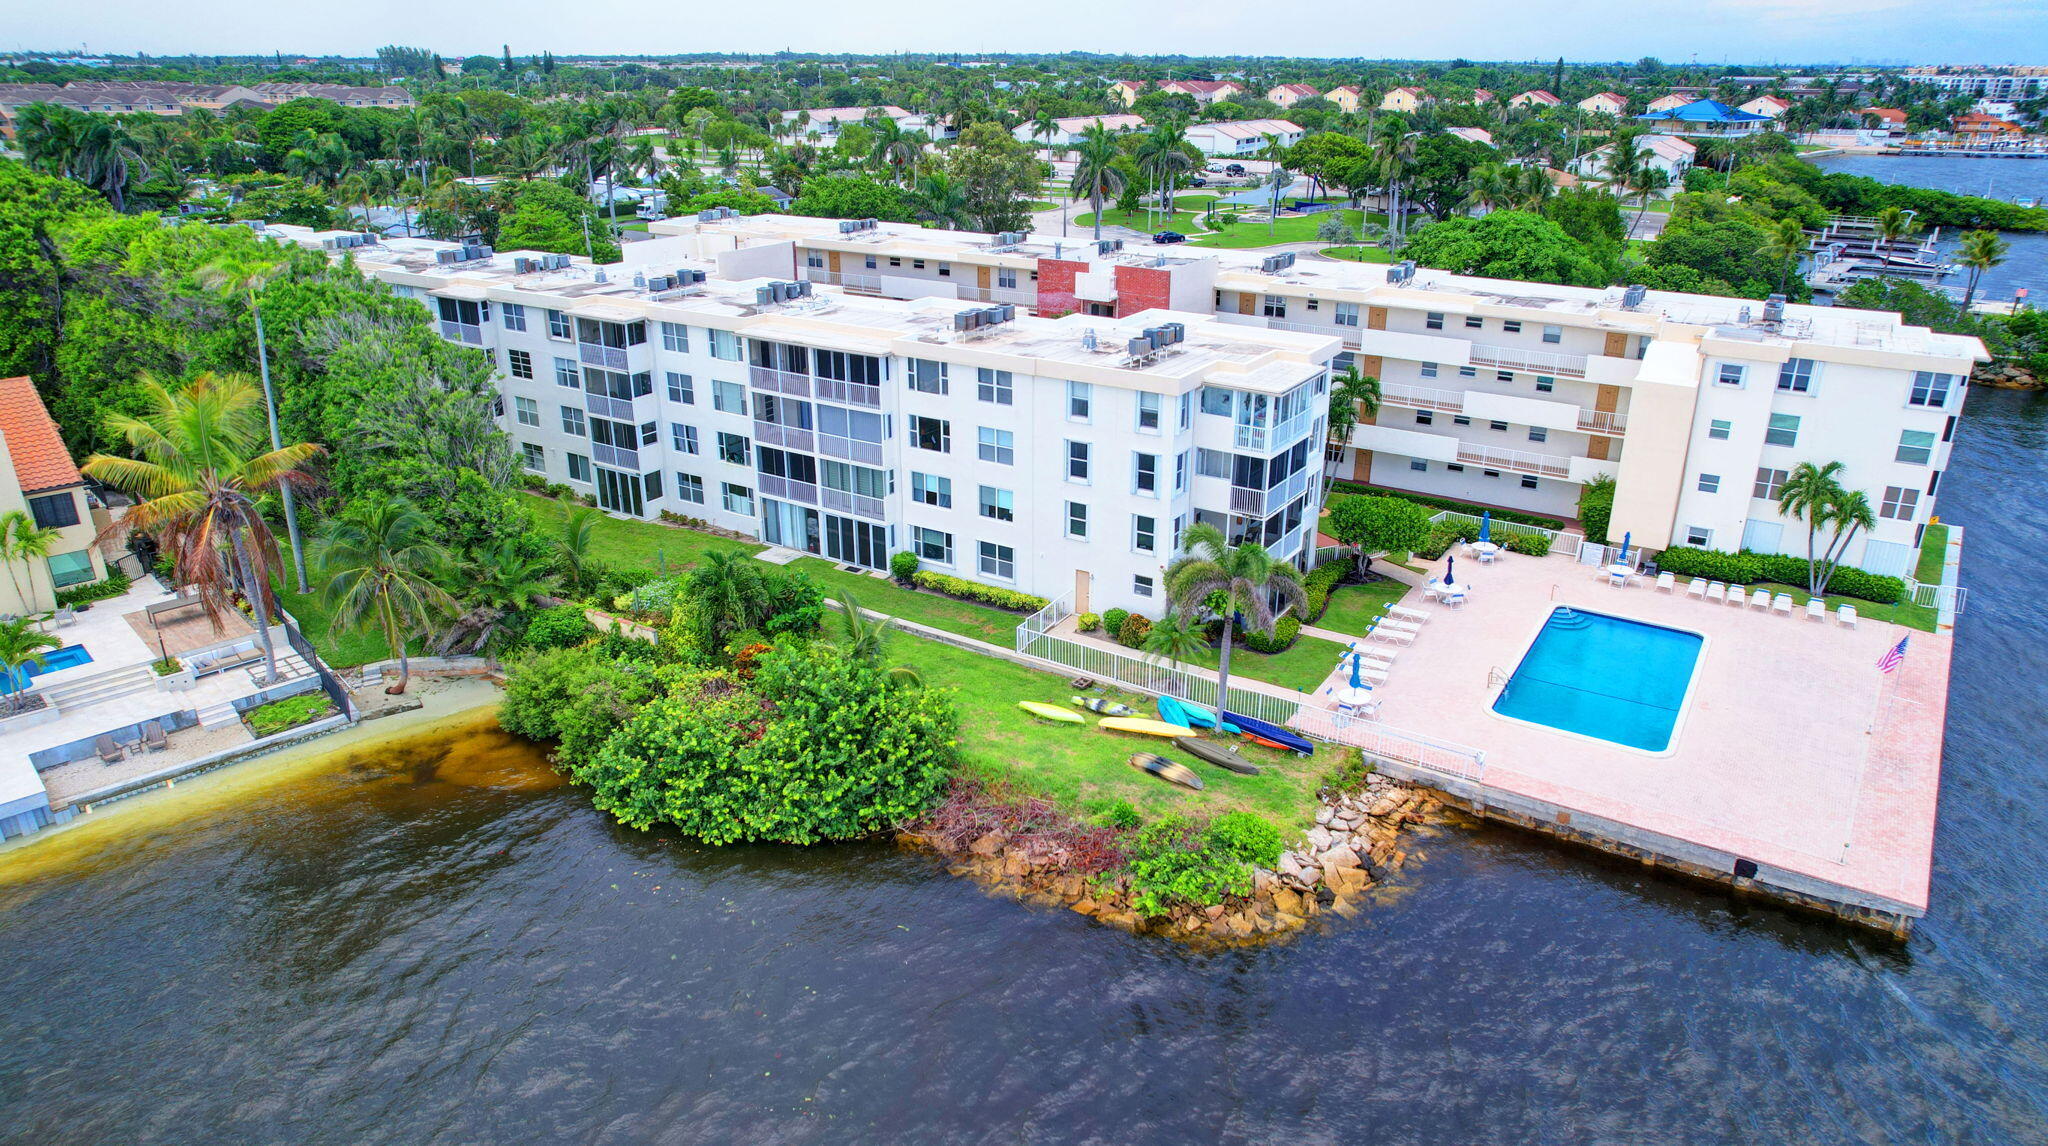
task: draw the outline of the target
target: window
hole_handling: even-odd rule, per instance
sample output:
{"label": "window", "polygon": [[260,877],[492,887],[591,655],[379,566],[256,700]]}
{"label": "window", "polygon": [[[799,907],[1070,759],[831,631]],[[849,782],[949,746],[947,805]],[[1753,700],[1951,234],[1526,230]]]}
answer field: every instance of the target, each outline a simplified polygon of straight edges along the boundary
{"label": "window", "polygon": [[1433,362],[1421,362],[1419,372],[1422,377],[1429,378],[1434,378],[1438,376],[1439,372],[1439,367],[1437,363]]}
{"label": "window", "polygon": [[1356,328],[1359,324],[1358,304],[1340,302],[1335,304],[1333,320],[1335,324],[1341,327]]}
{"label": "window", "polygon": [[1014,400],[1013,377],[1012,372],[978,367],[977,400],[999,405],[1012,405]]}
{"label": "window", "polygon": [[559,386],[580,390],[582,386],[581,369],[577,362],[571,359],[554,357],[555,379]]}
{"label": "window", "polygon": [[721,461],[739,465],[750,465],[750,442],[746,436],[720,431],[717,436],[718,455]]}
{"label": "window", "polygon": [[509,371],[513,377],[523,379],[534,379],[532,356],[529,351],[513,349],[507,352]]}
{"label": "window", "polygon": [[1547,325],[1542,328],[1541,341],[1546,344],[1561,344],[1562,332],[1561,327],[1553,325]]}
{"label": "window", "polygon": [[580,437],[587,436],[585,413],[582,408],[570,406],[559,406],[561,426],[564,433]]}
{"label": "window", "polygon": [[698,432],[696,427],[678,423],[670,423],[672,448],[682,454],[696,455],[700,452]]}
{"label": "window", "polygon": [[1003,580],[1015,580],[1015,560],[1013,547],[989,542],[980,542],[978,546],[978,568],[982,575]]}
{"label": "window", "polygon": [[948,394],[947,368],[945,363],[913,358],[908,360],[908,382],[910,389],[922,393],[943,395]]}
{"label": "window", "polygon": [[1460,377],[1473,378],[1477,377],[1477,367],[1469,365],[1459,366],[1458,372]]}
{"label": "window", "polygon": [[1471,417],[1464,415],[1454,415],[1452,420],[1454,425],[1461,426],[1467,426],[1471,425]]}
{"label": "window", "polygon": [[726,413],[747,414],[747,407],[744,387],[739,384],[725,381],[713,380],[713,408]]}
{"label": "window", "polygon": [[805,265],[810,268],[819,269],[825,268],[827,264],[824,252],[818,251],[807,251],[805,257]]}
{"label": "window", "polygon": [[1522,328],[1522,324],[1521,320],[1513,320],[1509,319],[1502,322],[1502,330],[1506,333],[1520,333]]}
{"label": "window", "polygon": [[53,589],[59,589],[94,579],[94,571],[89,548],[66,553],[53,554],[46,558],[47,566]]}
{"label": "window", "polygon": [[1085,422],[1091,420],[1092,402],[1092,385],[1071,380],[1068,384],[1068,403],[1067,416],[1071,419]]}
{"label": "window", "polygon": [[942,419],[914,415],[909,418],[910,442],[912,448],[943,453],[950,452],[950,423]]}
{"label": "window", "polygon": [[568,340],[572,337],[572,329],[570,319],[564,312],[552,309],[547,311],[548,327],[548,334],[551,339]]}
{"label": "window", "polygon": [[827,459],[820,464],[823,479],[822,483],[826,488],[878,500],[893,492],[893,472]]}
{"label": "window", "polygon": [[1547,441],[1547,429],[1542,427],[1531,427],[1528,432],[1528,441],[1540,443]]}
{"label": "window", "polygon": [[749,487],[731,483],[723,483],[722,494],[723,508],[728,512],[750,517],[753,515],[753,495]]}
{"label": "window", "polygon": [[690,349],[687,325],[662,321],[660,327],[663,349],[667,351],[686,352]]}
{"label": "window", "polygon": [[927,527],[913,526],[910,531],[912,549],[921,559],[941,564],[951,564],[953,559],[953,539],[951,534]]}
{"label": "window", "polygon": [[1429,467],[1427,460],[1416,458],[1411,458],[1409,464],[1410,470],[1418,472],[1427,472]]}
{"label": "window", "polygon": [[1766,500],[1775,500],[1789,476],[1788,470],[1760,467],[1757,472],[1753,488],[1753,497]]}
{"label": "window", "polygon": [[516,420],[518,424],[531,427],[537,427],[541,424],[536,400],[518,396],[514,400]]}
{"label": "window", "polygon": [[1489,420],[1489,429],[1496,432],[1505,432],[1508,428],[1508,423],[1501,420]]}
{"label": "window", "polygon": [[950,508],[952,504],[951,478],[930,475],[913,471],[911,475],[911,496],[913,501],[940,508]]}
{"label": "window", "polygon": [[79,524],[81,520],[76,494],[70,490],[60,493],[28,498],[28,504],[37,527],[47,529],[63,528]]}
{"label": "window", "polygon": [[652,445],[658,441],[659,436],[657,423],[652,421],[641,424],[639,431],[639,444],[643,446]]}
{"label": "window", "polygon": [[1700,492],[1712,494],[1719,491],[1721,479],[1719,475],[1702,473],[1697,477],[1697,488]]}
{"label": "window", "polygon": [[1434,412],[1427,410],[1418,410],[1414,412],[1414,420],[1417,425],[1433,425],[1434,417]]}
{"label": "window", "polygon": [[[714,358],[731,361],[740,361],[742,357],[741,347],[739,337],[735,332],[711,328],[709,332],[710,352]],[[751,495],[749,491],[747,503],[751,504]]]}
{"label": "window", "polygon": [[996,272],[996,286],[1000,289],[1014,289],[1018,286],[1017,271],[1013,268],[998,268]]}
{"label": "window", "polygon": [[1799,416],[1786,414],[1771,414],[1765,439],[1766,444],[1786,446],[1796,445],[1798,431],[1801,420]]}
{"label": "window", "polygon": [[1000,521],[1014,521],[1014,495],[1011,491],[983,485],[979,487],[978,499],[980,516]]}
{"label": "window", "polygon": [[1539,488],[1539,481],[1536,477],[1529,475],[1523,475],[1520,480],[1521,488],[1533,490]]}
{"label": "window", "polygon": [[1704,527],[1696,526],[1688,526],[1686,530],[1686,544],[1693,547],[1704,548],[1711,548],[1712,530]]}
{"label": "window", "polygon": [[1956,376],[1947,374],[1919,371],[1915,375],[1909,397],[1909,404],[1930,407],[1945,407]]}
{"label": "window", "polygon": [[1537,376],[1535,384],[1535,391],[1544,393],[1553,392],[1555,387],[1555,383],[1553,378],[1548,376]]}
{"label": "window", "polygon": [[1483,317],[1475,315],[1468,315],[1464,317],[1464,327],[1472,329],[1483,329]]}
{"label": "window", "polygon": [[1148,575],[1135,575],[1133,579],[1133,593],[1137,596],[1147,598],[1153,597],[1155,593],[1155,581],[1153,577]]}
{"label": "window", "polygon": [[1465,472],[1464,465],[1457,463],[1446,463],[1446,469],[1448,472],[1459,473]]}
{"label": "window", "polygon": [[666,388],[668,400],[680,404],[694,404],[694,385],[691,375],[674,372],[666,372]]}
{"label": "window", "polygon": [[1905,430],[1901,433],[1895,460],[1902,463],[1915,464],[1926,464],[1931,460],[1932,448],[1936,440],[1936,435],[1930,431]]}
{"label": "window", "polygon": [[1227,417],[1232,416],[1234,392],[1226,388],[1214,387],[1204,387],[1201,393],[1201,410],[1205,414]]}
{"label": "window", "polygon": [[1150,516],[1133,515],[1132,547],[1139,552],[1152,553],[1156,551],[1156,519]]}
{"label": "window", "polygon": [[503,394],[495,395],[492,400],[492,418],[502,418],[505,413],[505,402]]}
{"label": "window", "polygon": [[1179,405],[1178,430],[1185,433],[1191,426],[1194,396],[1191,392],[1180,395]]}
{"label": "window", "polygon": [[663,486],[661,473],[657,471],[642,475],[642,483],[645,497],[648,502],[659,500],[663,495]]}
{"label": "window", "polygon": [[1781,391],[1804,393],[1809,392],[1817,364],[1813,360],[1798,358],[1790,358],[1781,366],[1777,381],[1776,388]]}
{"label": "window", "polygon": [[1066,535],[1071,538],[1086,540],[1088,529],[1088,508],[1085,504],[1076,502],[1066,502]]}
{"label": "window", "polygon": [[1285,319],[1287,312],[1287,304],[1284,296],[1272,295],[1263,295],[1262,306],[1262,317]]}
{"label": "window", "polygon": [[1514,378],[1513,372],[1505,370],[1498,370],[1496,373],[1496,381],[1502,383],[1512,383]]}
{"label": "window", "polygon": [[1014,465],[1014,434],[1010,431],[979,426],[978,433],[979,460],[1005,465]]}
{"label": "window", "polygon": [[1427,312],[1425,316],[1425,328],[1431,330],[1443,330],[1445,325],[1445,315],[1438,312]]}
{"label": "window", "polygon": [[1176,494],[1185,492],[1188,487],[1188,472],[1191,451],[1183,451],[1177,454],[1175,458],[1174,489]]}
{"label": "window", "polygon": [[526,469],[538,472],[545,472],[544,452],[541,446],[533,443],[522,443],[523,464]]}
{"label": "window", "polygon": [[1139,432],[1158,433],[1161,427],[1161,394],[1140,391],[1137,395],[1137,428]]}
{"label": "window", "polygon": [[1065,444],[1066,465],[1065,476],[1068,481],[1086,482],[1090,480],[1091,467],[1090,444],[1083,442],[1068,440]]}
{"label": "window", "polygon": [[1911,521],[1915,513],[1919,491],[1913,488],[1889,486],[1885,489],[1879,516],[1889,519]]}
{"label": "window", "polygon": [[1731,437],[1732,423],[1728,420],[1711,420],[1709,429],[1708,438],[1715,440],[1727,440]]}
{"label": "window", "polygon": [[1719,366],[1716,378],[1717,384],[1739,388],[1744,385],[1745,368],[1742,364],[1728,363],[1723,363]]}
{"label": "window", "polygon": [[678,500],[682,502],[701,505],[705,503],[705,492],[702,477],[678,471],[675,475]]}
{"label": "window", "polygon": [[588,484],[591,480],[591,469],[588,457],[574,453],[566,453],[568,475],[570,480]]}
{"label": "window", "polygon": [[1133,491],[1143,495],[1155,495],[1158,491],[1158,477],[1159,455],[1146,453],[1135,453],[1134,458],[1134,468]]}

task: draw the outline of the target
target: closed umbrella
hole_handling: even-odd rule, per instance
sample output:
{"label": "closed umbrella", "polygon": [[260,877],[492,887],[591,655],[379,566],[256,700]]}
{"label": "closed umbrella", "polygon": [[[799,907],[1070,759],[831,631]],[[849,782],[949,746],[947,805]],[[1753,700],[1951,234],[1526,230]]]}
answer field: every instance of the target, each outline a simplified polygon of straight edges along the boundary
{"label": "closed umbrella", "polygon": [[1454,584],[1454,556],[1446,556],[1446,570],[1442,584],[1447,587]]}
{"label": "closed umbrella", "polygon": [[1483,510],[1479,528],[1478,541],[1483,544],[1490,542],[1490,510]]}
{"label": "closed umbrella", "polygon": [[1623,545],[1622,545],[1618,562],[1626,565],[1632,537],[1632,532],[1625,532]]}

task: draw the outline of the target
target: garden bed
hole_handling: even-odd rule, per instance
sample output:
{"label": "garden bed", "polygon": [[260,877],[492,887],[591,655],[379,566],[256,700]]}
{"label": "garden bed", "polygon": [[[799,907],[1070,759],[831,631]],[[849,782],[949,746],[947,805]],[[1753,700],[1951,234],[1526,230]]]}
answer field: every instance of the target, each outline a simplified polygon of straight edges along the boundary
{"label": "garden bed", "polygon": [[316,690],[269,702],[242,713],[242,719],[254,738],[261,740],[335,715],[337,710],[324,691]]}

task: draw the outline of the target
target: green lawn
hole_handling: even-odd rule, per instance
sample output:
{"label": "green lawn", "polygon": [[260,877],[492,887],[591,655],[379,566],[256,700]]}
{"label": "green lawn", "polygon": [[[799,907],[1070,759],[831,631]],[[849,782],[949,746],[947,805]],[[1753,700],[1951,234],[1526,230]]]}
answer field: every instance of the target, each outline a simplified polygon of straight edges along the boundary
{"label": "green lawn", "polygon": [[1945,524],[1934,523],[1928,526],[1924,534],[1914,575],[1914,579],[1924,584],[1940,584],[1943,580],[1946,550],[1948,541],[1948,530]]}
{"label": "green lawn", "polygon": [[803,558],[790,563],[792,569],[800,569],[825,587],[826,594],[835,598],[842,592],[850,592],[863,608],[1007,648],[1013,645],[1015,628],[1024,619],[1022,615],[921,590],[904,589],[890,580],[846,572],[831,562],[817,558]]}
{"label": "green lawn", "polygon": [[1382,614],[1383,606],[1400,600],[1410,587],[1390,578],[1357,585],[1342,586],[1332,595],[1328,608],[1317,627],[1354,636],[1364,636],[1370,623]]}
{"label": "green lawn", "polygon": [[[672,570],[692,568],[707,551],[718,548],[740,548],[751,554],[766,548],[758,543],[726,538],[666,524],[601,516],[593,532],[593,549],[600,559],[614,565],[631,566],[651,565]],[[528,504],[542,533],[554,536],[558,524],[571,506],[561,501],[530,494]]]}
{"label": "green lawn", "polygon": [[[350,668],[386,659],[391,655],[382,635],[373,631],[345,631],[336,635],[330,632],[331,614],[321,603],[318,592],[303,595],[290,592],[287,587],[279,586],[277,599],[298,622],[301,630],[332,669]],[[416,641],[411,650],[416,654],[422,651]]]}
{"label": "green lawn", "polygon": [[[1191,240],[1191,245],[1215,248],[1234,249],[1252,248],[1279,244],[1317,241],[1318,228],[1334,213],[1326,212],[1312,215],[1283,218],[1272,224],[1242,220],[1214,234]],[[1366,222],[1366,213],[1360,210],[1346,208],[1337,213],[1355,233]],[[1384,222],[1384,216],[1375,212],[1374,221]]]}
{"label": "green lawn", "polygon": [[1394,260],[1392,254],[1383,248],[1371,246],[1338,246],[1324,249],[1321,253],[1332,258],[1369,263],[1390,263]]}
{"label": "green lawn", "polygon": [[[1239,642],[1233,644],[1231,669],[1233,681],[1245,677],[1303,692],[1314,692],[1333,669],[1344,650],[1334,642],[1303,635],[1288,650],[1275,654],[1263,654],[1252,651]],[[1219,663],[1218,651],[1210,648],[1187,663],[1214,671]]]}
{"label": "green lawn", "polygon": [[[1263,769],[1257,777],[1240,775],[1197,762],[1160,738],[1100,731],[1089,713],[1086,725],[1055,724],[1032,716],[1016,706],[1021,699],[1066,705],[1073,692],[1064,678],[902,633],[892,638],[885,655],[889,663],[913,665],[928,684],[952,689],[960,718],[962,754],[967,768],[1005,779],[1072,809],[1098,807],[1117,799],[1127,800],[1148,817],[1179,811],[1249,810],[1265,816],[1291,835],[1312,818],[1318,784],[1336,764],[1343,750],[1325,746],[1309,759],[1239,742],[1243,756]],[[1139,751],[1159,753],[1187,764],[1204,780],[1205,790],[1196,793],[1153,778],[1128,766],[1128,757]],[[1157,714],[1149,698],[1138,694],[1106,693],[1149,716]]]}

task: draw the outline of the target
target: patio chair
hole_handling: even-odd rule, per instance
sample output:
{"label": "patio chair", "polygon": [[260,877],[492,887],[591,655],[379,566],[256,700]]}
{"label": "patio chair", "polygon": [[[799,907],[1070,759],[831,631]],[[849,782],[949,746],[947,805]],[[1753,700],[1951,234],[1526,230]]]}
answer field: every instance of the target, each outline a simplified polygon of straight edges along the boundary
{"label": "patio chair", "polygon": [[1411,608],[1398,605],[1388,604],[1384,610],[1388,615],[1418,623],[1426,622],[1431,615],[1428,611]]}
{"label": "patio chair", "polygon": [[71,606],[64,606],[57,609],[53,615],[53,627],[63,627],[76,623],[76,609]]}
{"label": "patio chair", "polygon": [[107,765],[121,761],[124,757],[122,750],[110,733],[103,733],[96,739],[95,744],[98,757]]}
{"label": "patio chair", "polygon": [[1790,594],[1781,592],[1773,596],[1771,607],[1773,612],[1791,617],[1794,606],[1794,601]]}
{"label": "patio chair", "polygon": [[1443,597],[1444,604],[1452,608],[1462,607],[1467,602],[1469,594],[1464,588],[1460,588]]}
{"label": "patio chair", "polygon": [[167,747],[167,736],[160,721],[153,720],[146,723],[143,734],[146,750],[153,753],[161,751]]}
{"label": "patio chair", "polygon": [[1745,590],[1739,585],[1730,584],[1727,594],[1727,604],[1739,608],[1743,606],[1747,600]]}
{"label": "patio chair", "polygon": [[1412,631],[1392,629],[1376,626],[1367,633],[1372,639],[1404,645],[1412,644],[1416,634]]}
{"label": "patio chair", "polygon": [[1752,609],[1761,610],[1769,610],[1772,595],[1768,590],[1760,588],[1752,592],[1749,603]]}
{"label": "patio chair", "polygon": [[1700,599],[1704,597],[1709,585],[1705,579],[1695,577],[1690,580],[1687,587],[1687,596],[1691,598]]}
{"label": "patio chair", "polygon": [[1475,555],[1480,564],[1490,564],[1496,559],[1497,551],[1491,550],[1479,550]]}
{"label": "patio chair", "polygon": [[1703,596],[1706,601],[1713,604],[1724,604],[1728,587],[1723,583],[1712,581],[1705,590]]}
{"label": "patio chair", "polygon": [[1824,599],[1817,597],[1809,599],[1806,606],[1806,614],[1809,620],[1818,621],[1825,621],[1826,609]]}
{"label": "patio chair", "polygon": [[1625,588],[1629,581],[1629,574],[1622,572],[1608,571],[1607,574],[1609,587]]}
{"label": "patio chair", "polygon": [[1668,571],[1659,573],[1656,579],[1655,586],[1656,591],[1670,593],[1675,591],[1676,580],[1674,574]]}
{"label": "patio chair", "polygon": [[1838,624],[1853,629],[1857,628],[1859,617],[1856,609],[1853,605],[1843,604],[1837,608],[1836,613]]}
{"label": "patio chair", "polygon": [[1442,593],[1442,587],[1439,581],[1432,579],[1422,586],[1423,594],[1426,600],[1440,600]]}
{"label": "patio chair", "polygon": [[1373,622],[1374,628],[1389,628],[1414,634],[1419,634],[1419,627],[1413,624],[1385,617],[1381,617]]}

